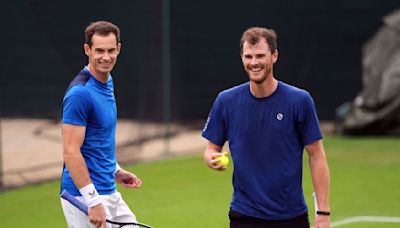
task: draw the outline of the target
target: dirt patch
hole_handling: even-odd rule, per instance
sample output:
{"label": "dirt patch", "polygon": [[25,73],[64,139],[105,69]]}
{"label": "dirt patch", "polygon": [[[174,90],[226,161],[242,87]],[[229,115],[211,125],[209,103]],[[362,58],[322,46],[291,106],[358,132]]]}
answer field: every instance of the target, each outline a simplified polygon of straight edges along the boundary
{"label": "dirt patch", "polygon": [[[60,178],[63,164],[62,149],[61,122],[57,121],[44,119],[1,119],[1,142],[2,152],[1,157],[2,179],[4,188],[12,188],[34,183]],[[119,120],[117,124],[116,139],[116,148],[118,160],[121,164],[132,164],[144,161],[161,159],[167,156],[177,156],[187,154],[201,153],[205,147],[206,141],[200,136],[200,130],[195,130],[179,125],[169,125],[169,140],[165,138],[166,133],[165,126],[157,123],[141,122],[126,120]]]}

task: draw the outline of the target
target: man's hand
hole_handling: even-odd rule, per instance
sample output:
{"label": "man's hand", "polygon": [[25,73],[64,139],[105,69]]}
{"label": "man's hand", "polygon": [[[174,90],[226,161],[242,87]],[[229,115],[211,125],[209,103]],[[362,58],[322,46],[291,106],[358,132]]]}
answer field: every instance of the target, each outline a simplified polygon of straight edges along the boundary
{"label": "man's hand", "polygon": [[315,223],[314,228],[330,228],[330,217],[328,216],[318,215],[316,218],[316,219]]}
{"label": "man's hand", "polygon": [[126,188],[139,188],[142,184],[141,180],[135,175],[123,169],[121,169],[115,173],[115,178],[117,183],[122,185]]}
{"label": "man's hand", "polygon": [[105,228],[106,226],[106,214],[103,206],[101,203],[97,205],[89,208],[88,207],[88,211],[90,222],[95,225],[96,228]]}
{"label": "man's hand", "polygon": [[224,171],[228,168],[222,164],[217,164],[219,161],[218,157],[223,155],[227,155],[227,152],[222,152],[224,153],[211,151],[206,151],[204,154],[204,160],[208,167],[215,170],[220,171]]}

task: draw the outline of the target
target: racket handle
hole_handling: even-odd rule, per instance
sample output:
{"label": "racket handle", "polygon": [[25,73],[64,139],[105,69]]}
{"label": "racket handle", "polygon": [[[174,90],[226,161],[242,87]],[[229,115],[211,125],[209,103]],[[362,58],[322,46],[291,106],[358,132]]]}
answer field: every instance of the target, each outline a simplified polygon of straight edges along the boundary
{"label": "racket handle", "polygon": [[71,203],[72,204],[87,215],[88,215],[88,207],[84,204],[78,200],[66,190],[63,190],[60,196],[64,199]]}

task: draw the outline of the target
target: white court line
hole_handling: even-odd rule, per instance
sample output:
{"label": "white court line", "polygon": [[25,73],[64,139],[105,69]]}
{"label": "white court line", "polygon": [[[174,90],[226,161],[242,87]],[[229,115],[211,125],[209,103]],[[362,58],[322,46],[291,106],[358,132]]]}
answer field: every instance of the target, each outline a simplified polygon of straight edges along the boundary
{"label": "white court line", "polygon": [[400,223],[400,217],[389,217],[371,216],[355,216],[357,217],[352,217],[342,220],[331,223],[331,227],[336,227],[348,224],[359,222],[377,222],[396,223]]}

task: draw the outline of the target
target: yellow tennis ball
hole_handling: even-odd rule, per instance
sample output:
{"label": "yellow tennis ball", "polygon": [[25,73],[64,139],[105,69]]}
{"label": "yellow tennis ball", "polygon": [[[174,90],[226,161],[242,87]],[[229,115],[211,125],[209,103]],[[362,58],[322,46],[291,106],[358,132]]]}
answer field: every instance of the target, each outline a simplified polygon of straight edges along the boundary
{"label": "yellow tennis ball", "polygon": [[227,155],[226,157],[225,153],[224,155],[222,155],[217,158],[218,160],[219,161],[215,164],[219,165],[222,164],[225,168],[227,167],[229,163],[229,159]]}

